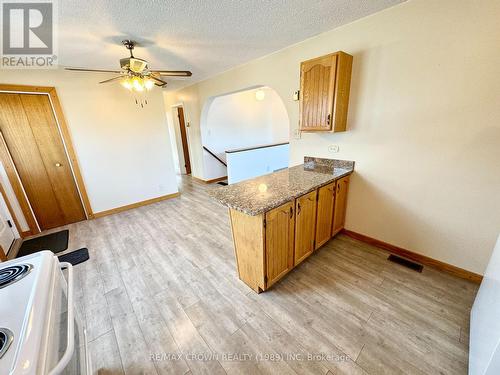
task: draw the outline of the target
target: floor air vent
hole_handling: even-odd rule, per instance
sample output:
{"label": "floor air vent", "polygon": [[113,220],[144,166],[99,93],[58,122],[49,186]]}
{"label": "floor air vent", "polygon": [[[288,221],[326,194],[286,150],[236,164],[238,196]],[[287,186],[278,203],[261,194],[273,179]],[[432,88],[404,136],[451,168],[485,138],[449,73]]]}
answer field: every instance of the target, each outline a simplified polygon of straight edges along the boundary
{"label": "floor air vent", "polygon": [[423,268],[423,266],[419,264],[401,257],[392,254],[388,256],[388,260],[393,262],[411,269],[417,272],[422,272]]}
{"label": "floor air vent", "polygon": [[228,182],[226,181],[219,181],[218,184],[220,185],[227,186],[228,184]]}

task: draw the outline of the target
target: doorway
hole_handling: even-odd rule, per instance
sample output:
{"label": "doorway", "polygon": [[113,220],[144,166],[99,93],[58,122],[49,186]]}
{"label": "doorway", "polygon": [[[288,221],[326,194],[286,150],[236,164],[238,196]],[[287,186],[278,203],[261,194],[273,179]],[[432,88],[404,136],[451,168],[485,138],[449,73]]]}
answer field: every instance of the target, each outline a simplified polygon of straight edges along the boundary
{"label": "doorway", "polygon": [[177,107],[177,115],[179,122],[180,134],[181,140],[182,150],[184,161],[185,170],[187,175],[191,175],[191,165],[190,160],[188,143],[187,136],[187,132],[185,119],[183,107]]}
{"label": "doorway", "polygon": [[80,189],[75,179],[74,167],[68,156],[67,143],[62,135],[55,109],[53,103],[52,97],[49,93],[31,92],[25,92],[21,91],[15,92],[0,91],[0,158],[7,172],[11,184],[24,215],[29,225],[31,234],[83,220],[87,218]]}

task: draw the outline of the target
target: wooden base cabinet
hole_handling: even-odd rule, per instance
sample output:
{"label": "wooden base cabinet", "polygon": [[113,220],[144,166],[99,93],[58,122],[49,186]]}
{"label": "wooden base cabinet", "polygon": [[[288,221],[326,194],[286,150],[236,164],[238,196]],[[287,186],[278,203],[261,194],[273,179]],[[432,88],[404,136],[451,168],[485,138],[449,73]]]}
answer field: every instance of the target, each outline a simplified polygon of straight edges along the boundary
{"label": "wooden base cabinet", "polygon": [[265,280],[265,241],[264,214],[255,216],[251,216],[234,209],[229,209],[231,225],[239,278],[251,288],[258,293],[266,289]]}
{"label": "wooden base cabinet", "polygon": [[295,242],[295,247],[294,264],[297,265],[310,255],[315,249],[315,236],[316,214],[317,191],[315,190],[296,199],[296,205]]}
{"label": "wooden base cabinet", "polygon": [[294,247],[295,215],[293,202],[289,202],[281,206],[270,211],[265,214],[265,269],[266,273],[265,278],[265,287],[268,288],[293,268],[294,264]]}
{"label": "wooden base cabinet", "polygon": [[335,204],[333,217],[332,232],[332,236],[333,236],[343,229],[345,224],[346,209],[347,199],[347,195],[349,183],[349,175],[336,181]]}
{"label": "wooden base cabinet", "polygon": [[332,236],[332,229],[335,194],[336,188],[335,181],[318,189],[318,194],[316,231],[315,250],[325,244]]}
{"label": "wooden base cabinet", "polygon": [[259,293],[269,288],[326,242],[343,227],[349,177],[345,177],[304,195],[260,215],[252,216],[233,209],[229,210],[239,278],[255,291]]}

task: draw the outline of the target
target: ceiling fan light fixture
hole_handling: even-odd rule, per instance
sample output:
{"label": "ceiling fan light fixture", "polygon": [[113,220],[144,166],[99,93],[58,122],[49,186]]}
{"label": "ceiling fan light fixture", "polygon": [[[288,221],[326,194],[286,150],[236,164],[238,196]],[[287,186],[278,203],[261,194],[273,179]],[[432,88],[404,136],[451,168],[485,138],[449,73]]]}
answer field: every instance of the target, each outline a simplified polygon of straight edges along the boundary
{"label": "ceiling fan light fixture", "polygon": [[149,78],[145,78],[144,81],[144,85],[145,87],[148,91],[154,88],[155,83],[153,79]]}
{"label": "ceiling fan light fixture", "polygon": [[[132,40],[122,40],[122,44],[126,47],[131,56],[120,59],[120,64],[121,70],[117,71],[113,70],[77,68],[66,67],[67,70],[90,72],[103,72],[116,73],[120,75],[101,81],[98,83],[119,82],[126,89],[133,93],[141,93],[152,90],[156,86],[163,88],[168,84],[162,76],[177,77],[189,77],[193,74],[189,71],[167,70],[150,70],[148,61],[134,57],[133,52],[136,42]],[[148,101],[141,102],[141,108]]]}
{"label": "ceiling fan light fixture", "polygon": [[144,81],[141,77],[133,77],[132,80],[133,89],[137,92],[141,92],[144,91],[145,88]]}
{"label": "ceiling fan light fixture", "polygon": [[129,90],[130,91],[132,91],[133,87],[133,85],[131,80],[128,76],[121,81],[122,86]]}

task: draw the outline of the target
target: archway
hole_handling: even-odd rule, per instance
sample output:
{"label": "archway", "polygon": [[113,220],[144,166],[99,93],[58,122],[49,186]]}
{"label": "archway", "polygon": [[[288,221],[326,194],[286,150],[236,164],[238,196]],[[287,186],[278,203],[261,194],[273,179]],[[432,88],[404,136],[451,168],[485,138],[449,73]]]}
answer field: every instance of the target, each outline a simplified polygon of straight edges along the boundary
{"label": "archway", "polygon": [[[206,180],[214,179],[231,174],[231,165],[227,168],[222,163],[227,161],[226,155],[230,155],[232,160],[243,162],[245,173],[232,176],[239,180],[270,172],[288,166],[288,147],[290,128],[288,115],[282,99],[272,88],[265,86],[258,86],[209,98],[205,104],[202,112],[200,124],[201,139],[203,147],[203,160],[204,176]],[[250,164],[243,159],[251,160]],[[243,167],[238,167],[241,173]]]}

